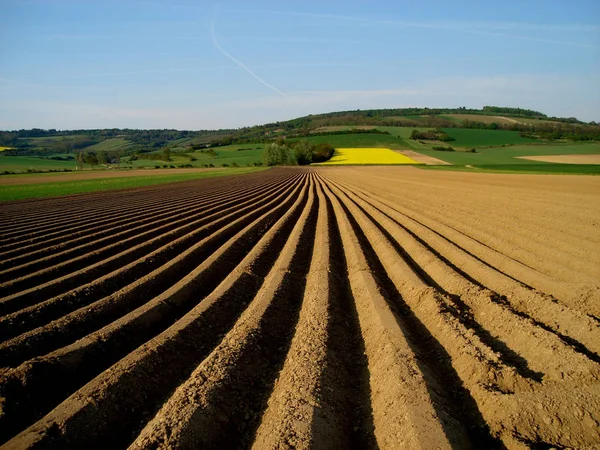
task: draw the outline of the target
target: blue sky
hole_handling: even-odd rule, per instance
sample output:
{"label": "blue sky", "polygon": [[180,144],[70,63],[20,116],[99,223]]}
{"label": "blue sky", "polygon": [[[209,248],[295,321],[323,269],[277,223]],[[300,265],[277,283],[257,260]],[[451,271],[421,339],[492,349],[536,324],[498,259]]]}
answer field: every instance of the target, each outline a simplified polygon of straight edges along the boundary
{"label": "blue sky", "polygon": [[553,115],[600,121],[600,0],[440,1],[232,1],[150,0],[132,1],[0,0],[0,129],[40,127],[62,129],[107,127],[201,129],[238,127],[339,110],[418,106],[444,107],[496,105],[532,108]]}

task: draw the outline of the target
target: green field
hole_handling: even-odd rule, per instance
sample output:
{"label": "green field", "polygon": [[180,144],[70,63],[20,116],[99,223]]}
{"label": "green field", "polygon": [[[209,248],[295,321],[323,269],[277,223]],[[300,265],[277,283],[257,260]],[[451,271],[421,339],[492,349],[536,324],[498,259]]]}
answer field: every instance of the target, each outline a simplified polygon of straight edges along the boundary
{"label": "green field", "polygon": [[[156,160],[141,159],[129,162],[127,157],[122,158],[121,167],[144,168],[153,168],[157,166],[172,166],[176,167],[189,164],[195,167],[202,167],[211,163],[216,167],[220,167],[224,164],[231,166],[235,163],[239,166],[246,166],[263,162],[264,144],[245,144],[219,147],[215,148],[216,157],[199,151],[188,152],[196,161],[191,161],[187,156],[175,152],[171,152],[171,161],[167,162],[161,160],[162,152],[157,152]],[[61,161],[24,156],[0,156],[0,173],[5,171],[16,172],[61,170],[67,169],[75,170],[77,166],[75,160]],[[102,151],[122,149],[129,145],[129,141],[119,138],[114,138],[86,148],[85,151]],[[90,164],[84,164],[84,169],[91,169]],[[67,154],[56,154],[55,156],[65,157]],[[250,148],[250,150],[239,151],[240,148]]]}
{"label": "green field", "polygon": [[[457,128],[446,128],[442,130],[456,140],[443,144],[454,147],[470,149],[473,148],[532,143],[538,142],[536,140],[522,137],[515,131],[493,130],[465,129]],[[376,127],[379,129],[387,132],[402,139],[405,146],[417,150],[428,149],[433,145],[439,145],[439,143],[430,141],[426,141],[422,144],[409,138],[413,130],[424,131],[431,130],[431,128],[395,127]]]}
{"label": "green field", "polygon": [[[383,134],[370,133],[368,134],[353,134],[337,135],[315,136],[303,138],[293,138],[288,140],[292,142],[304,139],[314,144],[323,143],[328,143],[335,147],[347,148],[370,147],[399,148],[404,148],[405,146],[403,142],[395,136]],[[377,127],[380,128],[387,128],[385,127]]]}
{"label": "green field", "polygon": [[52,197],[100,191],[116,190],[161,184],[232,175],[237,175],[266,170],[266,168],[253,168],[234,168],[211,171],[199,171],[195,173],[176,173],[165,175],[135,176],[119,178],[110,178],[75,181],[63,181],[35,184],[8,186],[0,186],[0,201],[19,200],[33,198]]}
{"label": "green field", "polygon": [[516,157],[529,156],[571,154],[600,154],[600,143],[582,143],[580,144],[566,144],[524,145],[505,147],[477,149],[477,153],[459,152],[448,152],[429,150],[419,150],[420,153],[437,158],[455,165],[512,165],[516,164],[523,165],[536,165],[545,164],[556,165],[556,163],[540,163],[542,162],[523,159],[516,159]]}
{"label": "green field", "polygon": [[473,148],[488,146],[492,147],[511,144],[522,144],[536,142],[536,140],[528,138],[521,137],[518,131],[490,130],[452,128],[446,128],[442,130],[456,140],[448,143],[454,147]]}
{"label": "green field", "polygon": [[85,148],[82,150],[88,152],[105,151],[111,151],[124,149],[134,144],[132,142],[123,138],[111,138],[94,145]]}
{"label": "green field", "polygon": [[37,157],[15,156],[0,156],[0,173],[5,171],[18,172],[25,172],[28,170],[63,170],[65,169],[76,170],[76,163],[74,160],[66,161],[62,161],[43,159]]}
{"label": "green field", "polygon": [[428,170],[437,170],[486,173],[504,173],[527,174],[560,174],[583,175],[600,175],[600,165],[576,164],[540,163],[535,164],[529,164],[525,165],[517,164],[506,164],[475,166],[470,167],[460,166],[417,166],[420,168]]}
{"label": "green field", "polygon": [[[202,167],[205,165],[212,164],[216,167],[220,167],[224,164],[231,166],[235,163],[239,166],[246,166],[263,162],[264,144],[244,144],[240,145],[232,145],[213,148],[217,156],[213,156],[208,153],[203,153],[199,150],[186,152],[196,160],[192,162],[187,156],[173,152],[171,154],[171,161],[167,162],[159,159],[153,160],[139,159],[125,165],[127,167],[133,167],[137,168],[146,167],[152,168],[156,166],[177,166],[190,164],[195,167]],[[157,159],[163,154],[159,151],[157,155]],[[238,149],[251,149],[249,150],[240,150]]]}

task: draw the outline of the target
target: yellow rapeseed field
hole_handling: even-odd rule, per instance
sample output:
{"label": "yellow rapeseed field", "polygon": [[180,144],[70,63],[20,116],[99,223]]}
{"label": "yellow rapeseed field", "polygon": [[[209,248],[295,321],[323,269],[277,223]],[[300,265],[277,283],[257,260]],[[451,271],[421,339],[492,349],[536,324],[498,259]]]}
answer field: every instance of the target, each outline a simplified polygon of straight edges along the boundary
{"label": "yellow rapeseed field", "polygon": [[336,148],[332,158],[327,162],[316,164],[317,165],[390,165],[413,164],[420,164],[412,159],[399,153],[393,151],[387,148]]}

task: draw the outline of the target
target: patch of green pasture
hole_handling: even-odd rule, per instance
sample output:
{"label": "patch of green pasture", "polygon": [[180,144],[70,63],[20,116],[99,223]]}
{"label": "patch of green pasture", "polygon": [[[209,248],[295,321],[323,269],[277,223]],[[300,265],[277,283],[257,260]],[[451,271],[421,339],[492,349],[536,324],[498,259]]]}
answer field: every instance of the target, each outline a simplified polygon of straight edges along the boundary
{"label": "patch of green pasture", "polygon": [[523,145],[493,148],[488,148],[478,149],[477,153],[461,152],[462,151],[449,152],[420,149],[419,153],[437,158],[455,165],[495,165],[516,164],[523,165],[556,164],[517,158],[517,157],[530,156],[572,154],[600,154],[600,143],[581,143],[579,144],[545,144]]}
{"label": "patch of green pasture", "polygon": [[116,190],[192,180],[250,173],[267,169],[268,168],[245,167],[243,168],[234,168],[209,171],[200,171],[193,173],[176,173],[165,175],[132,176],[130,177],[95,179],[75,181],[64,181],[26,185],[8,186],[0,186],[0,201],[8,201],[34,198],[53,197],[92,192]]}
{"label": "patch of green pasture", "polygon": [[454,147],[472,148],[483,147],[491,147],[512,144],[522,144],[536,142],[536,140],[522,137],[517,131],[495,130],[465,129],[459,128],[446,128],[442,129],[455,140],[448,144]]}
{"label": "patch of green pasture", "polygon": [[487,173],[503,173],[526,174],[560,174],[583,175],[600,175],[600,165],[576,164],[540,163],[535,164],[495,164],[467,167],[463,165],[445,166],[419,166],[419,168],[429,170],[459,171],[464,172]]}
{"label": "patch of green pasture", "polygon": [[94,152],[99,151],[110,151],[122,149],[126,148],[134,144],[132,142],[123,138],[111,138],[101,142],[82,149],[84,151]]}
{"label": "patch of green pasture", "polygon": [[438,115],[439,118],[442,119],[460,124],[463,122],[460,118],[452,116],[453,115]]}
{"label": "patch of green pasture", "polygon": [[386,131],[392,135],[404,139],[409,139],[410,136],[413,130],[417,130],[421,132],[431,130],[431,128],[425,127],[403,127],[383,126],[379,126],[376,128],[382,131]]}
{"label": "patch of green pasture", "polygon": [[38,157],[16,156],[0,156],[0,172],[7,171],[16,171],[25,172],[28,170],[61,170],[68,169],[75,170],[76,166],[76,162],[74,160],[64,161],[46,159],[42,159]]}
{"label": "patch of green pasture", "polygon": [[[405,146],[401,139],[393,135],[371,133],[366,134],[346,134],[338,135],[316,136],[288,139],[292,142],[305,139],[313,144],[328,143],[337,148],[381,147],[388,148],[404,148]],[[386,127],[377,127],[381,129]]]}
{"label": "patch of green pasture", "polygon": [[423,144],[420,142],[415,140],[411,140],[410,136],[413,130],[424,131],[431,130],[431,128],[423,127],[398,127],[384,126],[380,126],[376,128],[382,131],[386,131],[392,135],[398,137],[401,147],[411,149],[416,151],[427,150],[431,150],[431,141],[428,145],[427,143]]}
{"label": "patch of green pasture", "polygon": [[[146,167],[152,168],[156,166],[170,165],[177,166],[190,164],[195,167],[201,167],[205,165],[213,164],[216,167],[221,167],[224,163],[230,166],[235,163],[239,166],[246,166],[263,161],[264,148],[265,144],[240,144],[213,148],[216,157],[209,153],[204,153],[199,150],[193,151],[188,151],[186,154],[191,156],[196,159],[192,162],[188,157],[182,154],[171,153],[171,161],[167,162],[160,160],[151,160],[139,159],[125,165],[137,168]],[[157,157],[163,153],[157,152]]]}

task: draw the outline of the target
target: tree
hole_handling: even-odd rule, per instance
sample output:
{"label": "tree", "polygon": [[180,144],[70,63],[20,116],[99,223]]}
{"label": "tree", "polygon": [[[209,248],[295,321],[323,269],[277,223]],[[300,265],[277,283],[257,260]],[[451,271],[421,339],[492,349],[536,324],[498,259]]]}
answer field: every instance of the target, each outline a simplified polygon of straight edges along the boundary
{"label": "tree", "polygon": [[315,148],[312,159],[312,162],[324,162],[328,160],[332,157],[334,153],[334,149],[332,145],[328,143],[318,143]]}
{"label": "tree", "polygon": [[96,153],[98,164],[103,165],[105,165],[107,162],[107,156],[105,152],[100,151]]}
{"label": "tree", "polygon": [[295,165],[295,159],[289,147],[285,144],[281,144],[273,143],[265,146],[264,159],[265,165],[271,166],[278,165]]}
{"label": "tree", "polygon": [[171,161],[171,151],[169,147],[165,147],[163,151],[163,157],[164,161],[168,162]]}
{"label": "tree", "polygon": [[310,144],[307,140],[301,140],[295,145],[294,150],[294,155],[297,165],[306,165],[311,163],[313,159],[314,150],[314,146]]}
{"label": "tree", "polygon": [[85,155],[85,162],[91,165],[93,170],[95,165],[98,165],[98,157],[93,153],[89,153]]}
{"label": "tree", "polygon": [[76,161],[78,170],[82,170],[83,168],[83,164],[85,161],[84,152],[80,151],[76,153]]}

